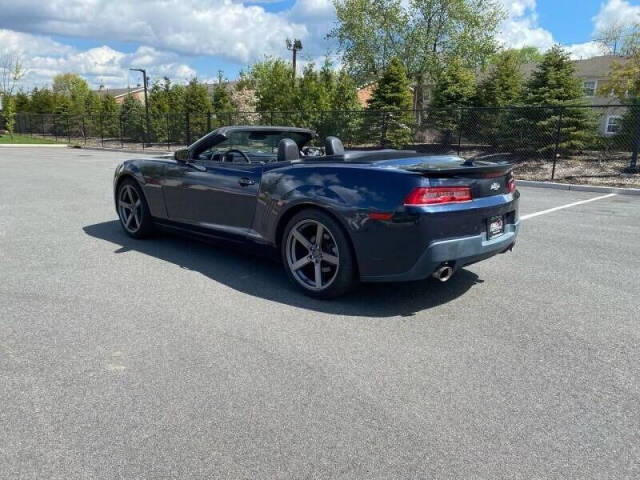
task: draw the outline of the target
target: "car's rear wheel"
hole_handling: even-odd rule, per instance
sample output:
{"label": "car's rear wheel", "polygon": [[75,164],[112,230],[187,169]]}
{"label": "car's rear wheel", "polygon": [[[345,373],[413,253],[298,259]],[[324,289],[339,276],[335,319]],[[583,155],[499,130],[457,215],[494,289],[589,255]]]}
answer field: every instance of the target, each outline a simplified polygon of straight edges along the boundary
{"label": "car's rear wheel", "polygon": [[127,234],[135,238],[143,238],[149,236],[153,230],[153,224],[146,200],[140,187],[134,180],[126,179],[120,185],[117,192],[117,209],[121,225]]}
{"label": "car's rear wheel", "polygon": [[292,282],[308,295],[317,298],[331,298],[345,293],[356,284],[356,272],[354,259],[349,242],[344,231],[332,217],[318,210],[309,209],[299,212],[288,223],[285,229],[282,244],[282,256],[286,271]]}

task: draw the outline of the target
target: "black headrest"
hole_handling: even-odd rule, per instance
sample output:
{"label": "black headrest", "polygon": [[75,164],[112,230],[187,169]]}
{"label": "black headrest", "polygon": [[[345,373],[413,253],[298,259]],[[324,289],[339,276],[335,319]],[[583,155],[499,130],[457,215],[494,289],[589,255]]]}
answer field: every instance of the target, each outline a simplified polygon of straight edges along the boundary
{"label": "black headrest", "polygon": [[343,144],[339,138],[332,136],[330,136],[325,138],[325,155],[344,155],[344,148]]}
{"label": "black headrest", "polygon": [[299,159],[300,152],[297,144],[292,139],[284,138],[279,141],[278,147],[278,151],[277,155],[278,161],[289,161]]}

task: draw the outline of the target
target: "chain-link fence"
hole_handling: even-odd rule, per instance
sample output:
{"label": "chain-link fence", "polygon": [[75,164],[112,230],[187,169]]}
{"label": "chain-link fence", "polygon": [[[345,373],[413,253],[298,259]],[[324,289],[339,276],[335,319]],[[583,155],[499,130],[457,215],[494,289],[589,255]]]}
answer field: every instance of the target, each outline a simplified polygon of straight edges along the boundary
{"label": "chain-link fence", "polygon": [[587,162],[616,162],[629,170],[636,170],[640,138],[640,104],[629,105],[530,107],[432,109],[403,111],[327,111],[191,113],[150,113],[148,120],[144,112],[134,115],[83,115],[15,114],[15,133],[44,137],[67,143],[112,148],[171,150],[187,145],[214,129],[226,125],[284,125],[310,128],[318,132],[318,141],[329,135],[339,136],[348,148],[407,147],[430,153],[455,153],[465,157],[496,153],[510,153],[522,161],[542,162],[551,178],[555,177],[557,160],[569,159]]}

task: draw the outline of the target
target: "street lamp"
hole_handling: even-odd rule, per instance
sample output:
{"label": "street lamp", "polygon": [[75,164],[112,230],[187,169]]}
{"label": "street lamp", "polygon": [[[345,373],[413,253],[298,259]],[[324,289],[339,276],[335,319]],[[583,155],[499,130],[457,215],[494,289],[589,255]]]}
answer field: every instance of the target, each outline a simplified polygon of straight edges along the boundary
{"label": "street lamp", "polygon": [[297,51],[302,50],[302,44],[300,40],[294,38],[293,42],[289,39],[286,40],[287,49],[292,51],[293,59],[293,80],[295,83],[296,73],[296,65]]}
{"label": "street lamp", "polygon": [[143,77],[143,82],[145,103],[146,125],[147,126],[146,131],[146,143],[149,144],[149,136],[151,131],[150,126],[149,108],[148,104],[147,89],[148,78],[146,74],[146,69],[129,68],[130,71],[137,71],[142,73]]}

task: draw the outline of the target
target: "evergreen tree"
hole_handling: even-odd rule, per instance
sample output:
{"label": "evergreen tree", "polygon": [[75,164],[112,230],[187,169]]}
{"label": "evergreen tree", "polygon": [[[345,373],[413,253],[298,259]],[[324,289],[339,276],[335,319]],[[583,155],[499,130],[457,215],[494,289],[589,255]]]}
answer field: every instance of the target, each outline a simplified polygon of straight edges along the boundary
{"label": "evergreen tree", "polygon": [[162,83],[157,80],[152,84],[148,95],[151,130],[151,138],[153,142],[162,143],[169,141],[168,135],[169,133],[170,114],[169,101],[169,92],[171,88],[171,82],[166,76]]}
{"label": "evergreen tree", "polygon": [[211,109],[211,104],[206,85],[198,81],[197,78],[192,78],[184,89],[184,112],[188,114],[190,138],[186,139],[188,143],[193,140],[202,136],[207,133],[208,120],[207,117]]}
{"label": "evergreen tree", "polygon": [[412,97],[408,78],[404,67],[399,58],[393,57],[378,82],[371,98],[368,103],[368,111],[372,113],[367,116],[366,128],[374,132],[380,132],[383,144],[396,147],[406,146],[412,138],[412,128],[414,121],[412,111]]}
{"label": "evergreen tree", "polygon": [[582,99],[583,95],[581,82],[575,75],[575,68],[568,55],[561,47],[556,45],[548,51],[528,82],[524,94],[524,104],[532,107],[549,106],[555,108],[544,108],[526,109],[522,115],[521,127],[523,132],[528,132],[527,143],[535,148],[539,152],[550,152],[554,150],[557,127],[560,121],[559,147],[563,152],[583,149],[594,137],[596,129],[595,120],[589,110],[581,107],[585,105]]}
{"label": "evergreen tree", "polygon": [[223,84],[218,83],[220,84],[216,84],[212,97],[212,107],[214,112],[219,113],[217,112],[223,113],[233,111],[234,107],[231,96],[227,87]]}
{"label": "evergreen tree", "polygon": [[144,141],[145,135],[145,109],[141,101],[137,99],[134,95],[128,93],[125,97],[120,109],[122,132],[122,137],[135,141]]}
{"label": "evergreen tree", "polygon": [[488,74],[482,82],[478,85],[477,100],[477,105],[483,107],[501,107],[514,105],[520,101],[523,85],[523,75],[520,69],[522,62],[516,50],[507,50],[495,55],[490,65]]}
{"label": "evergreen tree", "polygon": [[[513,106],[520,102],[523,88],[523,76],[520,68],[523,62],[522,50],[505,50],[494,56],[487,75],[478,87],[476,103],[478,107],[500,107]],[[510,110],[487,108],[468,111],[466,124],[464,125],[466,137],[482,142],[488,141],[495,147],[502,143],[504,136],[508,135],[514,116]]]}
{"label": "evergreen tree", "polygon": [[477,88],[475,72],[469,68],[465,67],[459,59],[453,58],[446,66],[438,78],[434,89],[432,103],[433,110],[429,122],[433,127],[443,131],[446,137],[446,143],[451,143],[454,133],[468,125],[470,118],[464,116],[467,112],[462,109],[470,106],[474,103]]}
{"label": "evergreen tree", "polygon": [[33,113],[42,114],[51,114],[55,109],[55,99],[53,94],[51,90],[47,88],[37,89],[39,88],[34,88],[31,93],[31,109]]}
{"label": "evergreen tree", "polygon": [[109,94],[105,94],[100,97],[99,109],[98,113],[99,119],[99,123],[98,127],[102,138],[115,138],[120,136],[120,125],[119,106],[113,96]]}
{"label": "evergreen tree", "polygon": [[17,92],[14,98],[14,104],[16,113],[20,114],[25,113],[31,113],[31,102],[29,96],[21,90]]}

